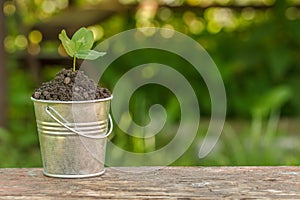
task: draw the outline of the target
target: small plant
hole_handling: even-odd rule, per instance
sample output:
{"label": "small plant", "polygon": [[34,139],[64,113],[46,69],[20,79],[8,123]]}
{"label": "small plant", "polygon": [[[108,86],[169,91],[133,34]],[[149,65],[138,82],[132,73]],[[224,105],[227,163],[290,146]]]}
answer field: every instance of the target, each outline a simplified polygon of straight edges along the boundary
{"label": "small plant", "polygon": [[81,28],[75,32],[71,39],[67,36],[66,31],[63,29],[59,35],[59,39],[60,39],[64,48],[69,56],[73,58],[73,71],[76,71],[76,58],[81,59],[94,60],[101,56],[105,55],[107,53],[103,52],[99,52],[91,49],[93,45],[94,41],[94,36],[92,31],[85,28]]}

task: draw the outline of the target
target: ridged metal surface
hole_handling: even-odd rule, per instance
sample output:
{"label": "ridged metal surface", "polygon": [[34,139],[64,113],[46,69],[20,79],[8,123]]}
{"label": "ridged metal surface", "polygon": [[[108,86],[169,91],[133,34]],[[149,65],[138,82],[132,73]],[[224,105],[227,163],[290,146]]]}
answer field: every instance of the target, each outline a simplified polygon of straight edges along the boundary
{"label": "ridged metal surface", "polygon": [[[82,123],[71,123],[65,124],[68,126],[76,130],[81,132],[83,134],[90,135],[105,134],[107,130],[107,120],[103,120],[98,122]],[[62,135],[69,134],[74,135],[74,133],[68,130],[57,122],[49,122],[37,121],[37,126],[39,133],[46,134]]]}

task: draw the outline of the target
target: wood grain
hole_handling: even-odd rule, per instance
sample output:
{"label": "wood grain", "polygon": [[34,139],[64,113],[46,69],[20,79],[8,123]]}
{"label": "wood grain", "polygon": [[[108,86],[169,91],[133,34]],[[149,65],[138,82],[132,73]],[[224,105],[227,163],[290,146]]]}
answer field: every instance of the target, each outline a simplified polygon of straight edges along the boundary
{"label": "wood grain", "polygon": [[300,167],[132,167],[130,168],[107,168],[105,174],[99,177],[82,179],[62,179],[46,177],[42,175],[42,169],[0,169],[0,199],[168,199],[257,199],[300,199]]}

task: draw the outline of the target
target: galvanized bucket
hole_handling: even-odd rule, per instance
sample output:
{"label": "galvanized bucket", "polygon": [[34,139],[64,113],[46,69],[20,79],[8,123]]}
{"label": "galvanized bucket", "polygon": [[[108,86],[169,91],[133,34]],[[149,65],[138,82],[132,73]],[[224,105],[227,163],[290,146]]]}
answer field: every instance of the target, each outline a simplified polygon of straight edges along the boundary
{"label": "galvanized bucket", "polygon": [[57,101],[39,100],[31,98],[34,103],[35,114],[43,163],[43,173],[47,176],[63,178],[80,178],[97,176],[103,174],[105,170],[104,166],[106,147],[106,137],[112,132],[113,126],[112,120],[109,114],[111,96],[110,98],[87,101]]}

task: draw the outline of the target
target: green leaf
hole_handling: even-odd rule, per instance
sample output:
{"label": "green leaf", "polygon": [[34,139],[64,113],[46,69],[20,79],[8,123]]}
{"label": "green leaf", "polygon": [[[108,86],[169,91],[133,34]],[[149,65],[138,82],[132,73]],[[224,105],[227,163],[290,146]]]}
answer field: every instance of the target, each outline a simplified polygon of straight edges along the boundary
{"label": "green leaf", "polygon": [[94,60],[101,56],[105,55],[105,53],[103,52],[98,52],[93,50],[89,50],[92,48],[94,41],[94,37],[93,32],[85,28],[81,28],[75,32],[71,39],[69,39],[67,35],[65,30],[61,30],[63,31],[59,34],[59,39],[61,40],[64,47],[69,56],[73,57],[73,71],[77,70],[76,69],[76,60],[77,58],[82,59]]}
{"label": "green leaf", "polygon": [[69,56],[73,57],[75,53],[75,44],[72,40],[71,41],[67,35],[65,30],[61,30],[63,31],[59,34],[59,39],[60,39],[64,48]]}
{"label": "green leaf", "polygon": [[81,50],[88,50],[92,48],[94,41],[94,36],[92,31],[85,28],[80,28],[79,30],[75,32],[71,40],[75,43],[75,52],[77,52]]}
{"label": "green leaf", "polygon": [[92,50],[79,50],[75,55],[77,58],[82,59],[94,60],[101,56],[103,56],[107,53],[103,52],[99,52]]}

